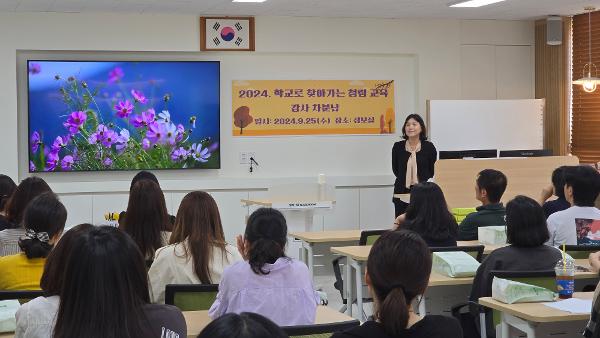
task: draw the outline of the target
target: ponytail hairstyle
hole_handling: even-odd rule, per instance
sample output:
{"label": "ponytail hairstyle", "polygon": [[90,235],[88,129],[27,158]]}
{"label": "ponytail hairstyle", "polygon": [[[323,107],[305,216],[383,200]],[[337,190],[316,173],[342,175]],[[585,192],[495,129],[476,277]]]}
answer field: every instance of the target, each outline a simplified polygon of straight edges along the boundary
{"label": "ponytail hairstyle", "polygon": [[375,305],[374,317],[382,324],[386,333],[391,337],[399,336],[407,327],[409,316],[409,308],[411,303],[416,296],[424,293],[427,287],[432,265],[431,253],[426,243],[417,233],[406,230],[385,232],[374,244],[370,252],[367,263],[367,273],[373,295],[376,300]]}
{"label": "ponytail hairstyle", "polygon": [[251,214],[248,219],[244,237],[249,243],[248,258],[250,266],[253,272],[260,275],[267,275],[270,271],[262,269],[265,264],[273,264],[278,258],[285,257],[285,249],[287,242],[287,226],[285,218],[281,212],[275,209],[269,208],[260,208]]}
{"label": "ponytail hairstyle", "polygon": [[16,188],[16,184],[15,183],[10,177],[6,175],[0,174],[0,211],[1,213],[4,209],[6,203],[13,193]]}
{"label": "ponytail hairstyle", "polygon": [[26,232],[25,236],[20,238],[18,244],[21,249],[29,259],[36,258],[46,258],[54,246],[48,242],[63,232],[65,226],[67,215],[66,209],[55,194],[51,192],[46,192],[39,195],[30,202],[24,212],[23,223]]}

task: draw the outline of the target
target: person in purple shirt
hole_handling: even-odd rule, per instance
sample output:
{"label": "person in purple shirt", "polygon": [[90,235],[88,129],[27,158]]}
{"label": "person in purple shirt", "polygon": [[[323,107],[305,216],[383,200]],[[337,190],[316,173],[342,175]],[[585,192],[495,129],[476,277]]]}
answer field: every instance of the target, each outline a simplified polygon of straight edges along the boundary
{"label": "person in purple shirt", "polygon": [[315,291],[306,264],[285,256],[285,249],[287,242],[287,225],[284,216],[277,210],[269,208],[260,208],[251,214],[248,220],[244,237],[237,236],[238,248],[245,261],[235,263],[224,270],[216,299],[209,311],[209,317],[215,319],[227,313],[235,313],[250,312],[261,314],[281,326],[305,325],[314,324],[319,297]]}

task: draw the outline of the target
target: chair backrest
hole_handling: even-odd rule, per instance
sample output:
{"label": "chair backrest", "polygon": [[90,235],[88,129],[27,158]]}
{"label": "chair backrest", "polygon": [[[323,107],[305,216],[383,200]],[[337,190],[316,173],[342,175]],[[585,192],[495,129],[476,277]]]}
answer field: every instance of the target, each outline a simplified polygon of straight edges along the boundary
{"label": "chair backrest", "polygon": [[0,301],[5,300],[18,300],[22,305],[32,299],[45,295],[43,290],[2,290],[0,293]]}
{"label": "chair backrest", "polygon": [[357,320],[351,320],[349,321],[339,322],[333,323],[319,324],[307,325],[291,326],[287,326],[282,327],[283,331],[288,334],[290,338],[329,338],[333,333],[346,330],[360,325],[360,322]]}
{"label": "chair backrest", "polygon": [[215,300],[218,292],[218,284],[167,284],[165,291],[165,303],[171,305],[178,307],[181,311],[185,311],[208,310]]}
{"label": "chair backrest", "polygon": [[431,252],[443,252],[462,251],[467,253],[473,257],[479,262],[483,261],[482,260],[484,249],[484,245],[476,245],[472,246],[467,246],[445,247],[430,247]]}
{"label": "chair backrest", "polygon": [[586,259],[588,258],[590,253],[592,253],[600,251],[600,245],[566,245],[565,250],[572,258],[577,259]]}
{"label": "chair backrest", "polygon": [[384,233],[390,230],[362,230],[361,232],[361,236],[359,240],[359,245],[363,246],[364,245],[371,245]]}
{"label": "chair backrest", "polygon": [[471,213],[476,212],[476,208],[452,208],[451,211],[452,215],[456,218],[457,223],[461,223],[466,217],[467,215]]}

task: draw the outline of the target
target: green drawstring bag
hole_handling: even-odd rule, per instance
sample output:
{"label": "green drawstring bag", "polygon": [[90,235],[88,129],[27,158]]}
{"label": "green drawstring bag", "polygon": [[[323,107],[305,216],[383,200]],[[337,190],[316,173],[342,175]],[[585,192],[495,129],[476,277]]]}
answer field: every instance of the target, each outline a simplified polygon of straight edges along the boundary
{"label": "green drawstring bag", "polygon": [[0,332],[14,332],[16,328],[16,320],[15,315],[17,311],[21,304],[16,300],[5,300],[0,302]]}
{"label": "green drawstring bag", "polygon": [[463,251],[452,251],[448,252],[434,252],[432,256],[432,267],[435,272],[451,277],[470,277],[474,276],[480,264],[477,260],[467,253]]}
{"label": "green drawstring bag", "polygon": [[556,293],[548,289],[542,287],[500,278],[494,277],[492,284],[492,298],[501,302],[509,304],[528,302],[535,302],[554,301],[558,297]]}

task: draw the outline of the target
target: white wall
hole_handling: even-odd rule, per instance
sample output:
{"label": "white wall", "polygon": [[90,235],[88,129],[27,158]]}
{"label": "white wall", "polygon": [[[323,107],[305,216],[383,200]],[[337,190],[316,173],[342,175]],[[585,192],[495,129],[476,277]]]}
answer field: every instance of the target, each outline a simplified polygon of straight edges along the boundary
{"label": "white wall", "polygon": [[[534,22],[508,21],[399,20],[266,17],[258,17],[256,21],[256,50],[261,55],[285,54],[301,57],[300,52],[327,59],[338,54],[343,61],[338,67],[340,72],[352,66],[352,60],[387,57],[410,60],[412,74],[407,74],[415,85],[410,96],[398,96],[410,101],[404,107],[413,107],[418,112],[424,113],[426,99],[491,98],[533,98],[533,62]],[[222,116],[223,170],[210,172],[163,172],[157,173],[174,211],[183,192],[201,188],[214,192],[227,224],[241,226],[245,212],[237,203],[238,198],[262,193],[270,185],[277,182],[316,180],[314,166],[307,172],[298,169],[302,162],[292,160],[284,149],[293,145],[312,164],[321,162],[332,171],[327,173],[330,183],[338,185],[340,200],[334,213],[320,218],[326,227],[344,227],[373,226],[377,223],[385,223],[392,211],[390,186],[393,182],[390,169],[390,149],[397,136],[381,136],[317,137],[318,143],[346,142],[353,147],[341,152],[332,148],[304,150],[306,144],[314,144],[316,137],[289,137],[234,140],[231,136],[230,123],[231,105],[222,101]],[[16,68],[17,50],[78,50],[199,52],[199,21],[197,16],[113,14],[0,13],[0,146],[0,171],[16,178],[25,176],[25,168],[18,168],[19,135],[17,121],[17,99]],[[126,193],[132,173],[91,174],[80,173],[69,175],[43,175],[60,194],[70,210],[69,222],[98,221],[105,210],[125,209]],[[252,177],[235,163],[240,151],[254,151],[267,165]],[[264,66],[262,78],[283,78],[281,72]],[[470,89],[489,87],[494,86],[494,93],[482,92],[473,97]],[[470,71],[470,67],[486,68],[494,68],[486,76]],[[362,154],[376,154],[371,157],[356,169]],[[227,57],[220,54],[206,54],[210,57]],[[399,120],[409,111],[399,111]],[[390,74],[398,76],[394,69],[390,69]],[[306,69],[306,76],[311,77],[310,69]],[[301,69],[292,74],[299,77]]]}

